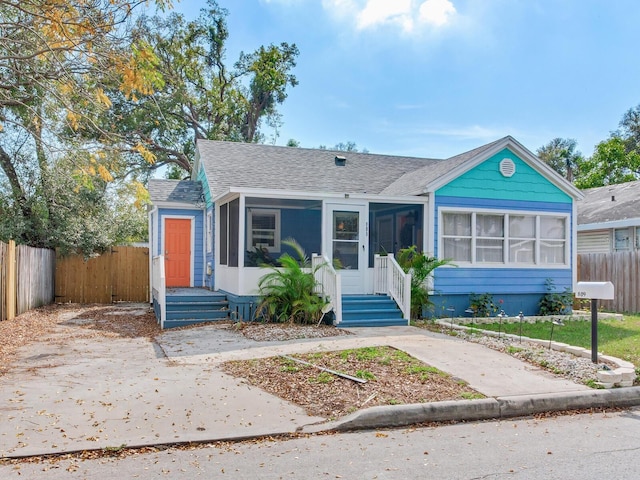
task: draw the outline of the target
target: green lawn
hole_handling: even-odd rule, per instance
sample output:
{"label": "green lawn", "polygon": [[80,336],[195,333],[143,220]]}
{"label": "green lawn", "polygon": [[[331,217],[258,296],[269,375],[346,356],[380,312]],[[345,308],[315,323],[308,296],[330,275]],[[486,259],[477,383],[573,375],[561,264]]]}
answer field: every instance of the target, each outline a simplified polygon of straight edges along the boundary
{"label": "green lawn", "polygon": [[[625,315],[623,320],[605,319],[598,319],[598,351],[604,354],[609,355],[632,362],[636,368],[640,367],[640,315]],[[555,326],[553,332],[553,340],[584,348],[591,349],[591,321],[567,321],[564,326]],[[526,337],[549,340],[551,331],[551,322],[526,323],[522,323],[522,335]],[[500,329],[504,332],[518,335],[520,330],[519,321],[514,323],[503,323]],[[484,329],[498,331],[499,323],[467,325]]]}

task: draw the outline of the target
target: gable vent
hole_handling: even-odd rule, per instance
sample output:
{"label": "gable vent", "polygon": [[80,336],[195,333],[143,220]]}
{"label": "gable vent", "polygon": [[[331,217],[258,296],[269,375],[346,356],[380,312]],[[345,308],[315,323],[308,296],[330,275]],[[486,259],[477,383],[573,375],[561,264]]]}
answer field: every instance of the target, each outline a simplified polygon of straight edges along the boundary
{"label": "gable vent", "polygon": [[516,168],[515,164],[512,159],[506,158],[500,162],[499,168],[500,172],[503,176],[508,178],[513,176],[515,174]]}
{"label": "gable vent", "polygon": [[335,165],[338,166],[345,166],[346,164],[346,158],[342,156],[335,156]]}

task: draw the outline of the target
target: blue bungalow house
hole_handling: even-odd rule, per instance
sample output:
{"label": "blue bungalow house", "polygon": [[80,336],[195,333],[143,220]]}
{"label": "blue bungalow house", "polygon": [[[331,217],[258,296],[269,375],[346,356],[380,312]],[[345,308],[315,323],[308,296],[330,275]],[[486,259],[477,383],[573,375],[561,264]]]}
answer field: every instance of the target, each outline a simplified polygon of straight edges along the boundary
{"label": "blue bungalow house", "polygon": [[[508,315],[535,314],[549,278],[560,292],[576,283],[576,201],[583,195],[513,138],[508,136],[462,154],[442,160],[204,140],[199,140],[192,178],[187,181],[151,180],[149,187],[152,204],[149,216],[151,255],[152,300],[163,328],[217,318],[252,318],[258,296],[257,284],[265,270],[258,265],[287,251],[283,239],[294,238],[322,269],[318,272],[319,292],[330,300],[337,326],[408,324],[408,280],[393,258],[400,249],[413,245],[440,258],[450,259],[455,266],[437,268],[431,287],[437,315],[463,315],[473,294],[491,294]],[[335,271],[332,260],[339,258],[342,268]]]}

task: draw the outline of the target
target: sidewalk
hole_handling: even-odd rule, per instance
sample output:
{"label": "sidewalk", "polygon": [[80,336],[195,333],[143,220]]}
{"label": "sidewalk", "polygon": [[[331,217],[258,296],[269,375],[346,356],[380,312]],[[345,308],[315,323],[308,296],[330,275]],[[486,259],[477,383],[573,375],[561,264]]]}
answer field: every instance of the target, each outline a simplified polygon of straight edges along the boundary
{"label": "sidewalk", "polygon": [[[394,327],[355,329],[350,336],[280,342],[253,342],[226,328],[213,325],[190,330],[164,332],[155,345],[143,339],[77,338],[70,344],[62,342],[56,335],[22,350],[15,369],[0,379],[0,457],[26,456],[125,446],[131,447],[178,442],[230,440],[302,431],[317,431],[331,427],[336,429],[393,426],[398,418],[410,420],[431,414],[428,405],[415,406],[377,407],[356,413],[335,423],[326,424],[322,418],[309,416],[300,408],[220,372],[217,366],[226,360],[255,358],[284,354],[325,351],[376,345],[391,345],[468,382],[472,387],[492,399],[441,403],[454,404],[453,415],[471,412],[495,415],[498,400],[507,406],[511,397],[512,413],[526,409],[522,414],[533,413],[531,399],[562,398],[565,406],[567,398],[593,398],[594,390],[556,377],[509,356],[472,343],[410,327]],[[627,388],[628,396],[634,392],[634,401],[640,398],[637,388]],[[59,328],[78,328],[71,324]]]}

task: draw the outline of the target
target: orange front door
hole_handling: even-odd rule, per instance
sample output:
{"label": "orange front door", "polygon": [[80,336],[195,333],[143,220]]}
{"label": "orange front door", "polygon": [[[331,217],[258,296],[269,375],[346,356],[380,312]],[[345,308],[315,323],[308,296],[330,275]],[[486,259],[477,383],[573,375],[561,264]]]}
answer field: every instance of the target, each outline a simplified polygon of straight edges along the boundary
{"label": "orange front door", "polygon": [[167,287],[187,287],[191,286],[191,219],[179,219],[165,218],[165,274]]}

